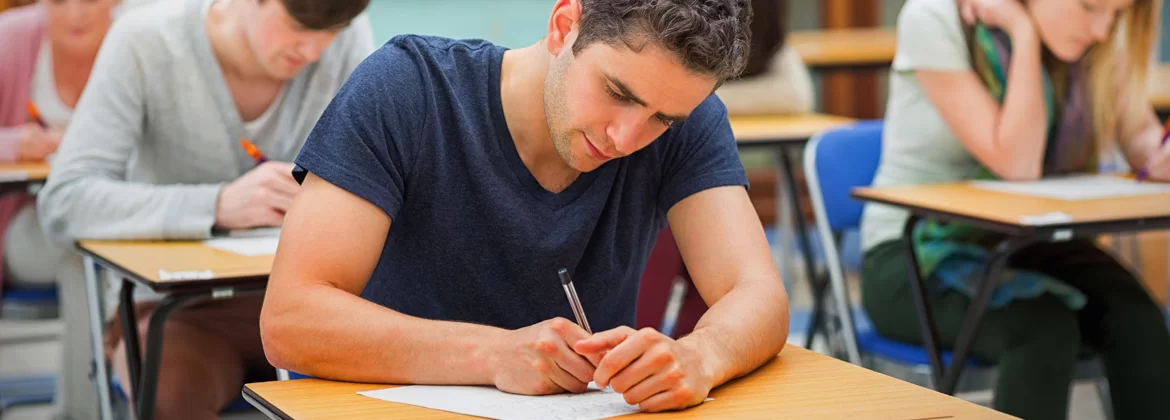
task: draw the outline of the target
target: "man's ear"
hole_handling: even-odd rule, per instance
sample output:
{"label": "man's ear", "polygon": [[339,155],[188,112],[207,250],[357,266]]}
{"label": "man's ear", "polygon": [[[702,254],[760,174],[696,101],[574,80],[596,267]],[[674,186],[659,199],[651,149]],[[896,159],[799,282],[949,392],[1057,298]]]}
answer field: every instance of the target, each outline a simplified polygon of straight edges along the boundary
{"label": "man's ear", "polygon": [[549,20],[548,33],[546,39],[546,47],[551,54],[555,56],[560,54],[564,49],[572,47],[573,41],[575,41],[581,15],[581,7],[580,0],[557,0]]}

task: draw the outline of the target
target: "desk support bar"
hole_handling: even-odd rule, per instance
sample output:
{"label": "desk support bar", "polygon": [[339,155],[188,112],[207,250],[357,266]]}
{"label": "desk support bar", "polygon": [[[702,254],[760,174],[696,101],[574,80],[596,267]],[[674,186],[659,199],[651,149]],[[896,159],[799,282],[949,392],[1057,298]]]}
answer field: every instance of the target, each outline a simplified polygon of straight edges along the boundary
{"label": "desk support bar", "polygon": [[85,283],[89,313],[89,325],[92,353],[93,378],[97,390],[100,413],[100,420],[113,420],[112,407],[110,396],[110,381],[104,351],[103,323],[104,315],[102,296],[103,289],[98,265],[93,257],[86,255],[83,259],[85,278]]}
{"label": "desk support bar", "polygon": [[907,247],[906,252],[910,285],[911,290],[923,343],[930,363],[932,381],[937,391],[942,378],[943,370],[938,334],[933,318],[933,313],[930,307],[914,244],[914,230],[920,220],[919,216],[912,213],[907,220],[903,229],[904,243]]}
{"label": "desk support bar", "polygon": [[[799,193],[797,189],[794,172],[786,147],[779,147],[776,154],[778,161],[783,170],[790,201],[794,211],[793,216],[795,223],[796,239],[803,257],[806,276],[810,286],[810,290],[813,295],[813,303],[814,307],[811,314],[804,347],[807,349],[811,349],[821,322],[824,305],[824,294],[827,288],[827,280],[822,280],[817,273],[812,246],[809,240]],[[779,215],[780,209],[775,209]]]}
{"label": "desk support bar", "polygon": [[167,320],[172,312],[200,298],[209,297],[210,293],[197,293],[193,294],[174,294],[166,296],[155,310],[150,319],[146,339],[146,354],[144,369],[139,380],[140,393],[136,397],[138,419],[147,420],[153,418],[157,385],[163,340],[163,329]]}
{"label": "desk support bar", "polygon": [[130,395],[137,395],[141,389],[139,381],[141,377],[141,356],[139,341],[139,333],[135,303],[133,298],[135,285],[132,281],[123,278],[119,296],[120,323],[125,340],[126,354],[129,378],[123,378]]}
{"label": "desk support bar", "polygon": [[[153,418],[158,379],[163,347],[165,323],[174,311],[197,301],[208,299],[215,299],[217,293],[222,294],[224,289],[215,289],[218,291],[206,290],[190,293],[176,293],[167,295],[160,303],[151,317],[147,331],[145,359],[139,383],[140,394],[135,398],[139,420],[149,420]],[[230,296],[237,297],[260,294],[264,293],[264,285],[256,289],[235,290]]]}
{"label": "desk support bar", "polygon": [[990,256],[984,267],[983,277],[978,284],[975,296],[965,315],[955,344],[953,357],[941,384],[940,391],[949,395],[954,395],[961,372],[978,332],[983,317],[986,312],[993,291],[1010,257],[1023,248],[1041,241],[1037,236],[1010,236],[1000,241]]}
{"label": "desk support bar", "polygon": [[953,395],[975,339],[995,286],[1010,257],[1023,248],[1044,240],[1036,235],[1026,236],[1009,236],[999,242],[990,255],[977,286],[974,297],[965,314],[953,349],[953,353],[950,364],[943,366],[939,337],[915,249],[913,240],[915,227],[922,218],[916,214],[911,214],[903,228],[911,289],[923,342],[927,352],[931,368],[932,381],[938,391],[948,395]]}

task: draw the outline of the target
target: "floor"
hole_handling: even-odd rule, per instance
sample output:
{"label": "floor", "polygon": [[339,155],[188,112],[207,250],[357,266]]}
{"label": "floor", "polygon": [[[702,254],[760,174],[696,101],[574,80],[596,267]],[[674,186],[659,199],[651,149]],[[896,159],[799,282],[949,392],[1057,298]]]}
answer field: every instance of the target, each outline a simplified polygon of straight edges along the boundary
{"label": "floor", "polygon": [[[44,321],[18,321],[0,320],[0,337],[5,341],[12,341],[24,336],[31,341],[35,338],[41,338],[40,342],[28,342],[0,345],[0,377],[25,374],[41,374],[54,372],[60,364],[60,342],[57,338],[61,333],[60,323],[56,320]],[[807,284],[800,276],[792,275],[793,281],[787,281],[793,314],[789,342],[803,344],[812,299]],[[1079,383],[1074,386],[1070,409],[1070,420],[1105,420],[1104,414],[1094,386],[1090,383]],[[53,418],[54,411],[51,404],[15,407],[0,414],[0,420],[47,420]],[[959,395],[960,397],[984,405],[989,404],[991,397],[990,392]],[[241,415],[225,416],[224,419],[263,419],[257,412]],[[852,298],[857,296],[857,282],[855,278],[849,280]],[[788,267],[788,272],[801,273],[802,267]],[[818,343],[813,350],[823,351],[823,343]]]}

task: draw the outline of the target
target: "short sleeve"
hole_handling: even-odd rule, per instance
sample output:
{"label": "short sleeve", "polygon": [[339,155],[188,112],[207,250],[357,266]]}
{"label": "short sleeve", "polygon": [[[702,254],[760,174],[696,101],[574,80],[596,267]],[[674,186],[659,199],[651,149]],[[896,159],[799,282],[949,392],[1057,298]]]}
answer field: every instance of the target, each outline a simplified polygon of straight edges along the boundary
{"label": "short sleeve", "polygon": [[295,161],[294,176],[300,183],[309,172],[376,205],[393,219],[401,208],[411,164],[414,160],[418,127],[426,122],[419,110],[426,108],[425,89],[419,69],[411,55],[393,43],[389,43],[361,63],[349,77],[320,118]]}
{"label": "short sleeve", "polygon": [[748,182],[740,159],[725,107],[716,95],[711,95],[693,111],[685,121],[675,124],[657,142],[662,150],[661,154],[663,173],[658,205],[664,213],[680,201],[696,193],[713,188],[732,185],[747,186]]}
{"label": "short sleeve", "polygon": [[964,70],[970,68],[968,52],[956,4],[954,0],[908,0],[899,14],[897,25],[897,43],[893,66],[895,71],[924,70]]}

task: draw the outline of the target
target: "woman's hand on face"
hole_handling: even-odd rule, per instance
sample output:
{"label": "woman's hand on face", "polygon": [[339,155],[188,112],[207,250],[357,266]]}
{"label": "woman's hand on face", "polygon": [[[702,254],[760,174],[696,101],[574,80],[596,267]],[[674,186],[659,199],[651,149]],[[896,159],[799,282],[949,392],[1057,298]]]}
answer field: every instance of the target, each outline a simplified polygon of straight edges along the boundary
{"label": "woman's hand on face", "polygon": [[978,21],[992,28],[1002,29],[1012,36],[1022,36],[1025,31],[1035,33],[1035,27],[1027,9],[1021,1],[1017,0],[956,0],[960,11],[960,15],[965,23],[972,24]]}

